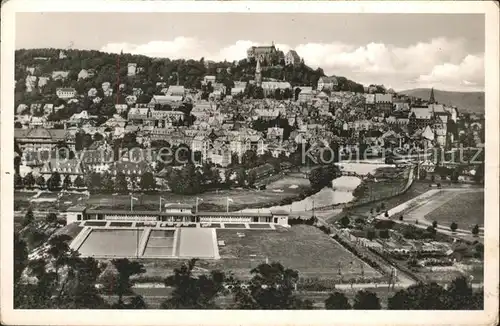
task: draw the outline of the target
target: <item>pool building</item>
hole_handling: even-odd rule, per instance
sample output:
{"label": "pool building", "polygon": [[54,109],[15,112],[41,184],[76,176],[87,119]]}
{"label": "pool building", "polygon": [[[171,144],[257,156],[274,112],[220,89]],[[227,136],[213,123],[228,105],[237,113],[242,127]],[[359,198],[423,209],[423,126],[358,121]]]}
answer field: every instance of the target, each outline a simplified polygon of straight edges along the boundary
{"label": "pool building", "polygon": [[195,211],[193,205],[185,204],[167,204],[162,210],[154,211],[132,210],[98,209],[88,208],[82,205],[79,205],[68,208],[66,215],[67,224],[79,221],[93,220],[116,221],[153,222],[186,223],[254,223],[272,224],[284,226],[288,226],[288,221],[289,213],[282,210],[272,210],[268,212],[211,212]]}

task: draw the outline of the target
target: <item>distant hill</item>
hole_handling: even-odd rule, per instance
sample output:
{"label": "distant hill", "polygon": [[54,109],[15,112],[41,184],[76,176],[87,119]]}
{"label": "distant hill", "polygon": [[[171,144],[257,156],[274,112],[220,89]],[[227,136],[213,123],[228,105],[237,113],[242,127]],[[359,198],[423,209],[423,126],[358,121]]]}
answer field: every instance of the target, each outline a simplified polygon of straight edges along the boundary
{"label": "distant hill", "polygon": [[[167,58],[153,58],[141,55],[107,53],[93,50],[79,50],[75,49],[65,50],[66,58],[60,59],[59,54],[62,49],[44,48],[42,49],[20,49],[15,51],[15,78],[19,85],[15,91],[19,93],[24,92],[23,86],[27,74],[26,67],[35,67],[35,75],[40,76],[50,75],[54,71],[68,71],[69,75],[64,85],[57,85],[57,87],[66,86],[76,88],[78,92],[82,94],[92,87],[99,89],[102,82],[112,82],[117,81],[117,65],[119,56],[120,68],[120,81],[130,86],[130,90],[134,88],[141,88],[149,97],[156,91],[156,83],[160,81],[165,82],[167,87],[171,84],[176,84],[179,78],[179,84],[189,88],[201,88],[201,82],[205,75],[216,75],[217,82],[221,82],[229,89],[234,85],[234,81],[246,81],[254,79],[256,62],[250,62],[245,58],[234,63],[230,62],[217,62],[201,60],[185,59],[172,60]],[[316,86],[319,78],[326,75],[321,68],[314,69],[304,64],[297,66],[284,66],[284,60],[281,60],[281,64],[262,66],[262,79],[284,80],[290,82],[293,86],[300,85]],[[338,75],[339,90],[363,92],[363,85]],[[78,80],[78,74],[81,69],[94,69],[96,73],[93,78],[85,80]],[[131,78],[127,73],[127,63],[134,63],[141,68],[141,72]],[[53,87],[47,87],[47,93],[54,93]],[[112,87],[117,88],[116,82]],[[46,60],[38,60],[42,57]]]}
{"label": "distant hill", "polygon": [[[461,92],[443,91],[434,89],[435,100],[439,103],[456,106],[460,112],[480,113],[484,113],[485,109],[485,92]],[[419,88],[417,89],[405,90],[397,93],[416,97],[425,100],[429,100],[431,89],[429,88]]]}

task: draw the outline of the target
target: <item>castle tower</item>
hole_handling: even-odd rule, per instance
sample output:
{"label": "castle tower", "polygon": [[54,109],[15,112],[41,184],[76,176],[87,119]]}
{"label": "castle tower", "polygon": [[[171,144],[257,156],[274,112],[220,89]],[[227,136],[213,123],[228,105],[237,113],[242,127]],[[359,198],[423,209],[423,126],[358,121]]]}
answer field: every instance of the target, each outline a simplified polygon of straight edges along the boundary
{"label": "castle tower", "polygon": [[429,101],[429,104],[433,104],[435,103],[434,92],[432,87],[431,90]]}
{"label": "castle tower", "polygon": [[261,71],[260,60],[258,59],[257,61],[255,73],[255,79],[256,85],[260,87],[262,84],[262,76]]}

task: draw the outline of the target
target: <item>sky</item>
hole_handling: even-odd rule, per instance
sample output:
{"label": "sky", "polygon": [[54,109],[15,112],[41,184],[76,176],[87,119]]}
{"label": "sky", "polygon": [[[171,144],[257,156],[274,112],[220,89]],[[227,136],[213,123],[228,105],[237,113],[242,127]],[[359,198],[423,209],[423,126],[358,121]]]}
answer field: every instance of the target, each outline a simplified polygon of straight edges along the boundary
{"label": "sky", "polygon": [[327,75],[343,76],[363,84],[382,84],[397,91],[408,89],[426,87],[452,91],[484,91],[484,59],[485,45],[484,14],[386,14],[234,13],[19,13],[16,17],[16,49],[45,47],[101,50],[107,52],[140,54],[155,57],[216,60],[239,60],[246,57],[246,50],[253,45],[269,45],[273,42],[280,50],[287,51],[293,48],[311,68],[321,67]]}

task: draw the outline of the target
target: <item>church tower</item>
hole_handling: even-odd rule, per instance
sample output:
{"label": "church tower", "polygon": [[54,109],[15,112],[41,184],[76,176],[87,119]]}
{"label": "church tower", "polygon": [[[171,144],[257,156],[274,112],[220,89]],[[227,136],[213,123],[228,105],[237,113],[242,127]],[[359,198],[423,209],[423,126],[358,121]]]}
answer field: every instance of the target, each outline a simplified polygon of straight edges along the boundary
{"label": "church tower", "polygon": [[435,104],[435,101],[433,88],[431,88],[431,91],[429,100],[429,104]]}
{"label": "church tower", "polygon": [[258,59],[257,61],[255,73],[255,81],[256,85],[260,87],[262,84],[262,77],[260,64],[260,60]]}

